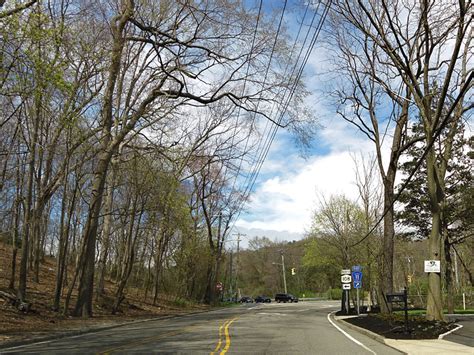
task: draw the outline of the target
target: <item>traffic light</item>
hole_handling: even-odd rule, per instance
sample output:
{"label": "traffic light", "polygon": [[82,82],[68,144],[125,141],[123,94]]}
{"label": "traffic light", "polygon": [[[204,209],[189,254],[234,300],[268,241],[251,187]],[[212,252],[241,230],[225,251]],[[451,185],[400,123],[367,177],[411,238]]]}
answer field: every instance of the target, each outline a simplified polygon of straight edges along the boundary
{"label": "traffic light", "polygon": [[291,268],[291,274],[294,275],[296,274],[296,268]]}

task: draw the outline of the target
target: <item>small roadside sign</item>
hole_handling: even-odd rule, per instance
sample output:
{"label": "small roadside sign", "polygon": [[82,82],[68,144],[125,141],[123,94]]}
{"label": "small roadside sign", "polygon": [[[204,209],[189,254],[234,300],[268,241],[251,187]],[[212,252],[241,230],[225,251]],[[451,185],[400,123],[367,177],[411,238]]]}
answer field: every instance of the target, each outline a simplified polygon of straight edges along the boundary
{"label": "small roadside sign", "polygon": [[349,269],[342,269],[341,271],[341,275],[349,275],[351,274],[351,270]]}
{"label": "small roadside sign", "polygon": [[355,289],[359,289],[362,288],[362,282],[360,281],[354,281],[353,286]]}
{"label": "small roadside sign", "polygon": [[424,272],[429,273],[433,272],[434,273],[440,273],[441,271],[441,265],[440,260],[425,260],[424,263]]}
{"label": "small roadside sign", "polygon": [[362,272],[352,272],[352,277],[354,281],[362,281],[362,276],[363,276]]}
{"label": "small roadside sign", "polygon": [[352,279],[351,275],[341,275],[341,281],[343,284],[347,283],[351,283]]}
{"label": "small roadside sign", "polygon": [[355,272],[360,272],[362,271],[362,267],[359,265],[354,265],[356,266],[352,266],[352,271]]}
{"label": "small roadside sign", "polygon": [[349,283],[346,283],[342,284],[342,289],[345,290],[350,290],[351,288],[351,284]]}

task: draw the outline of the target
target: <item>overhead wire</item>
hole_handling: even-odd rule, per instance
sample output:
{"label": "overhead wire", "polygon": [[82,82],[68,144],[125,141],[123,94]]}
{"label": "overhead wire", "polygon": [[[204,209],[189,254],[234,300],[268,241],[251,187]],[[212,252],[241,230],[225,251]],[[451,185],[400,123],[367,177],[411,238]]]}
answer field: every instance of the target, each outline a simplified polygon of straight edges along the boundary
{"label": "overhead wire", "polygon": [[[300,50],[294,66],[292,71],[289,75],[290,81],[293,76],[295,70],[297,66],[311,29],[318,10],[320,2],[319,1],[318,7],[314,14],[310,25]],[[273,132],[277,129],[277,125],[271,125],[272,130],[269,136],[266,137],[264,146],[265,148],[261,150],[257,161],[256,168],[264,159],[265,153],[267,149],[273,140],[269,140],[268,137],[273,136]],[[298,40],[310,3],[308,2],[303,19],[301,23],[290,54],[290,59],[292,55],[298,41]],[[260,169],[255,168],[252,173],[249,179],[251,181],[253,180],[255,175]],[[285,76],[287,76],[287,72],[290,62],[289,60],[285,69]],[[284,98],[289,87],[285,87],[284,91],[285,93],[281,96]],[[272,115],[275,105],[273,105],[269,115]],[[270,122],[267,119],[265,129]],[[281,93],[281,90],[277,95],[278,97]],[[276,123],[281,123],[281,118],[280,120]]]}
{"label": "overhead wire", "polygon": [[[251,63],[252,58],[255,46],[256,37],[257,37],[258,28],[261,16],[263,4],[263,0],[260,0],[258,10],[255,26],[255,28],[253,32],[251,44],[250,51],[248,55],[248,61],[245,75],[242,90],[242,96],[244,96],[246,91],[247,83],[250,71]],[[234,127],[230,145],[231,149],[234,145],[234,141],[237,134],[237,128],[239,125],[241,106],[239,105],[237,109],[237,121]],[[222,180],[225,184],[229,170],[229,167],[225,164],[221,164],[219,172],[225,167],[225,169]],[[234,182],[231,189],[231,196],[234,188],[235,181],[237,177],[234,177]],[[239,166],[238,172],[233,175],[238,175],[240,168]],[[247,142],[244,150],[244,152],[247,146]]]}
{"label": "overhead wire", "polygon": [[[239,218],[244,203],[248,196],[251,192],[265,160],[267,156],[272,143],[276,135],[280,123],[281,123],[298,85],[299,80],[300,80],[306,64],[317,41],[331,4],[330,0],[325,8],[323,13],[319,21],[301,65],[295,78],[293,85],[287,98],[284,102],[283,108],[280,111],[279,117],[276,121],[278,125],[274,125],[272,131],[266,140],[265,147],[262,151],[253,171],[249,182],[245,188],[242,200],[233,224],[234,225],[236,220]],[[299,57],[292,72],[292,75],[297,66],[299,59]],[[300,56],[304,47],[303,45],[300,54]],[[311,28],[309,28],[307,35],[308,35]],[[317,8],[319,10],[320,1]],[[318,11],[315,11],[315,17],[316,15]]]}
{"label": "overhead wire", "polygon": [[[287,0],[285,0],[284,6],[280,18],[275,37],[270,54],[269,63],[266,69],[263,80],[262,85],[262,90],[265,87],[268,76],[269,71],[275,50],[278,39],[280,33],[283,20],[286,9],[287,4]],[[238,169],[237,170],[231,191],[234,192],[235,190],[235,184],[242,168],[243,160],[243,155],[240,160]],[[252,118],[251,126],[253,126],[255,123],[257,115],[258,107],[260,100],[257,100],[257,107]],[[250,139],[250,131],[246,138],[246,144],[245,142],[244,153],[248,147]],[[264,130],[264,137],[268,126],[268,120]],[[260,140],[257,149],[259,152],[261,142]],[[262,6],[263,1],[261,1],[259,6]],[[260,93],[260,98],[262,98],[263,93]],[[257,32],[257,26],[256,29]]]}

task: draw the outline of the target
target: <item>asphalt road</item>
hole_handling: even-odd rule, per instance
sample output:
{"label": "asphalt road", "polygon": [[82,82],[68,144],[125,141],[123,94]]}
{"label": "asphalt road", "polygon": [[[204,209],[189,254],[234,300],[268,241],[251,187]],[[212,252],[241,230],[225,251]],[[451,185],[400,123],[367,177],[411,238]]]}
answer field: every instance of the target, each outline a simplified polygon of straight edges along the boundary
{"label": "asphalt road", "polygon": [[449,335],[443,339],[450,341],[469,346],[474,348],[474,316],[467,316],[465,317],[459,317],[457,322],[455,323],[463,326],[464,327]]}
{"label": "asphalt road", "polygon": [[43,353],[48,354],[79,353],[83,354],[140,353],[223,354],[350,354],[400,354],[397,351],[359,333],[338,324],[333,325],[328,318],[328,313],[338,308],[339,302],[323,301],[315,301],[290,304],[248,304],[209,312],[132,324],[108,330],[2,350],[2,353]]}

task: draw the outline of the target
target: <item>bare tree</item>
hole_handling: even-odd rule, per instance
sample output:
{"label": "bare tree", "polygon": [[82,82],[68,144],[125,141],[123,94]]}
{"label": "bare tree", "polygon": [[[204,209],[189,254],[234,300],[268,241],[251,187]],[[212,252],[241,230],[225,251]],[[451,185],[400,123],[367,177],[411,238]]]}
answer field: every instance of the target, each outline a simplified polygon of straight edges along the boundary
{"label": "bare tree", "polygon": [[[471,108],[473,104],[468,104],[461,108],[467,90],[472,87],[472,73],[467,70],[462,61],[463,55],[470,46],[472,15],[472,2],[463,0],[438,3],[427,0],[419,2],[387,1],[344,0],[335,2],[335,11],[343,17],[358,38],[369,38],[373,46],[377,46],[384,55],[380,59],[386,68],[405,85],[407,93],[403,95],[405,100],[413,100],[412,108],[423,124],[427,149],[425,156],[427,164],[429,192],[431,203],[432,227],[429,239],[430,258],[439,260],[441,256],[441,242],[440,215],[443,196],[442,187],[442,177],[438,171],[433,146],[436,138],[442,130],[456,121],[454,112]],[[443,320],[441,289],[441,275],[437,273],[429,273],[429,292],[426,318],[439,320]]]}
{"label": "bare tree", "polygon": [[[254,16],[232,2],[223,8],[218,2],[199,5],[184,3],[169,3],[165,6],[156,7],[151,4],[136,4],[131,0],[120,2],[116,15],[110,19],[111,45],[107,82],[105,88],[99,124],[101,129],[100,144],[93,181],[89,213],[84,233],[86,247],[82,256],[83,264],[80,281],[78,299],[75,309],[75,315],[91,316],[92,312],[92,292],[94,276],[95,247],[106,178],[111,159],[120,144],[132,131],[143,129],[147,122],[169,119],[185,106],[208,105],[218,101],[229,102],[249,111],[257,111],[257,102],[275,102],[275,93],[286,82],[275,77],[274,81],[265,83],[262,90],[237,94],[236,89],[248,79],[242,73],[245,65],[257,66],[262,64],[254,60],[248,40],[254,34],[248,24]],[[111,131],[114,124],[120,128],[117,132]]]}

